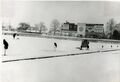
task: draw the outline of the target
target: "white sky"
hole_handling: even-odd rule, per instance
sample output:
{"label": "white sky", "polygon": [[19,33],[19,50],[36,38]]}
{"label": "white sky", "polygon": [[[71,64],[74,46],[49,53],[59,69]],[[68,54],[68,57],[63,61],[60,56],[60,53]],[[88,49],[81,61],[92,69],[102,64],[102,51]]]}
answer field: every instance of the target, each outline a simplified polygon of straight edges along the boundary
{"label": "white sky", "polygon": [[20,1],[14,0],[10,1],[6,0],[2,0],[2,16],[4,24],[8,24],[9,22],[15,27],[17,26],[19,22],[26,22],[32,25],[33,25],[40,22],[41,21],[45,22],[45,23],[49,29],[50,25],[50,24],[53,19],[58,19],[60,22],[61,23],[65,22],[66,20],[70,22],[79,23],[77,22],[88,23],[104,23],[104,24],[111,18],[116,18],[114,19],[118,22],[120,22],[120,2],[104,1],[105,2],[97,1]]}

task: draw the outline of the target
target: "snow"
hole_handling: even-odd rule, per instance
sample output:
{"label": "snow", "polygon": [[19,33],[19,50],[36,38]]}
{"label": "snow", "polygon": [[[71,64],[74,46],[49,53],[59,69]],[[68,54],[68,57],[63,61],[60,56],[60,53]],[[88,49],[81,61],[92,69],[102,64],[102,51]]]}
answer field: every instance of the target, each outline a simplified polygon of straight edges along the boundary
{"label": "snow", "polygon": [[120,61],[120,52],[117,51],[113,52],[107,52],[100,54],[100,53],[88,55],[84,55],[80,56],[81,55],[75,56],[64,57],[48,59],[40,60],[32,60],[13,62],[3,63],[2,66],[3,67],[2,74],[2,82],[120,82]]}
{"label": "snow", "polygon": [[[2,78],[2,82],[120,82],[120,51],[112,51],[108,52],[101,52],[89,54],[72,56],[58,57],[51,58],[45,59],[28,60],[22,61],[18,61],[2,63],[2,67],[3,69],[1,71]],[[81,44],[81,41],[60,40],[56,39],[51,39],[39,38],[33,37],[35,38],[27,37],[20,37],[19,35],[19,39],[13,39],[12,36],[3,36],[9,43],[9,48],[7,52],[7,56],[2,56],[3,61],[11,59],[21,58],[36,57],[41,57],[55,55],[61,55],[73,53],[81,53],[97,51],[111,50],[116,49],[120,49],[120,45],[118,44],[110,43],[106,43],[90,42],[90,50],[85,50],[87,49],[81,50],[76,49],[77,46],[78,48]],[[53,44],[55,41],[58,45],[58,47],[55,51]],[[104,48],[102,49],[101,45],[104,45]],[[111,45],[113,46],[111,49]],[[119,47],[116,46],[118,45]]]}
{"label": "snow", "polygon": [[[22,56],[20,55],[28,56],[26,55],[31,56],[36,56],[34,55],[41,56],[47,56],[53,54],[58,54],[73,53],[77,53],[86,52],[87,50],[82,50],[76,49],[76,47],[80,47],[81,43],[81,41],[64,40],[54,39],[40,38],[34,37],[30,38],[32,37],[24,37],[20,36],[16,38],[20,38],[18,39],[13,39],[12,36],[3,36],[3,38],[4,38],[8,41],[9,45],[9,49],[7,51],[7,56]],[[119,44],[109,43],[104,43],[94,42],[90,42],[90,50],[88,50],[89,51],[105,50],[114,49],[120,49],[120,45]],[[55,43],[53,42],[56,42],[58,46],[56,50],[55,49],[53,44]],[[105,47],[103,48],[102,49],[102,44]],[[111,47],[112,44],[112,49]],[[116,46],[118,45],[119,47]]]}

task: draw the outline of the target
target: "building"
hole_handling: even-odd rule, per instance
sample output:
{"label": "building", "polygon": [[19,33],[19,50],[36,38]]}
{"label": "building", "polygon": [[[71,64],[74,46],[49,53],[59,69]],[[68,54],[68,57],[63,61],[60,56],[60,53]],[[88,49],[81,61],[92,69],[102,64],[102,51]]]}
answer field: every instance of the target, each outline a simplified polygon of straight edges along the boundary
{"label": "building", "polygon": [[94,38],[103,38],[104,34],[104,24],[96,24],[82,23],[76,23],[78,24],[72,23],[67,22],[63,24],[62,27],[61,32],[62,30],[62,35],[75,36],[79,37]]}
{"label": "building", "polygon": [[85,37],[86,33],[86,24],[84,23],[78,23],[77,26],[77,37]]}
{"label": "building", "polygon": [[37,27],[31,27],[33,26],[29,27],[26,31],[27,32],[38,32],[39,34],[39,28]]}
{"label": "building", "polygon": [[61,31],[62,35],[75,36],[75,35],[77,32],[77,25],[74,23],[67,22],[63,24],[62,23]]}
{"label": "building", "polygon": [[91,38],[102,38],[104,35],[104,24],[94,24],[82,23],[78,23],[77,26],[78,26],[77,29],[77,36]]}

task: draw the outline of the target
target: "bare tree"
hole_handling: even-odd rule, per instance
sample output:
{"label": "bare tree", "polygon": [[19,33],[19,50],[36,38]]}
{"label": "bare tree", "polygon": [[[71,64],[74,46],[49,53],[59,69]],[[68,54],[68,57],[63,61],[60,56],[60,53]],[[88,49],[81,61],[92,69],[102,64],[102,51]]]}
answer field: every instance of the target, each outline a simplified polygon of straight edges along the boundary
{"label": "bare tree", "polygon": [[44,33],[47,29],[44,22],[40,22],[39,24],[35,24],[35,28],[36,26],[38,28],[40,33],[42,33],[44,30]]}
{"label": "bare tree", "polygon": [[113,31],[115,26],[115,22],[113,18],[111,19],[107,22],[107,29],[108,33],[110,36],[110,38],[113,34]]}
{"label": "bare tree", "polygon": [[51,23],[52,30],[53,30],[55,36],[56,31],[59,30],[60,26],[60,24],[58,20],[56,19],[54,19]]}

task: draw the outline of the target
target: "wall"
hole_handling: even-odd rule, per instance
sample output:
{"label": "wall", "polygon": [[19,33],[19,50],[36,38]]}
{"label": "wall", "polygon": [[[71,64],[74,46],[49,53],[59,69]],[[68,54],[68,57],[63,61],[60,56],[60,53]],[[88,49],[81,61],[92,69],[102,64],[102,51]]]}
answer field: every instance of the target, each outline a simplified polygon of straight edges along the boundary
{"label": "wall", "polygon": [[78,26],[77,29],[77,34],[82,35],[84,38],[86,33],[85,32],[86,28],[86,24],[84,23],[78,23],[77,26]]}

